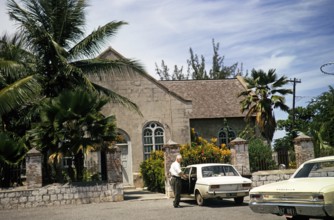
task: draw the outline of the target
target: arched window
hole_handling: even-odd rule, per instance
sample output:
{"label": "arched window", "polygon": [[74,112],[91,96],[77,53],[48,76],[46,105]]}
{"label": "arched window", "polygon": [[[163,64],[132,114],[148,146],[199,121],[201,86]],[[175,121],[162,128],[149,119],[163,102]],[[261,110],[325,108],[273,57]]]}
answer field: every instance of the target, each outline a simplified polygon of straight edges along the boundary
{"label": "arched window", "polygon": [[152,151],[161,150],[163,146],[164,142],[164,128],[158,123],[154,122],[150,122],[144,127],[143,132],[144,155],[144,160],[148,159]]}
{"label": "arched window", "polygon": [[236,138],[236,136],[235,132],[229,129],[223,128],[221,128],[218,134],[219,146],[221,146],[221,144],[225,144],[227,146],[229,143],[230,142]]}

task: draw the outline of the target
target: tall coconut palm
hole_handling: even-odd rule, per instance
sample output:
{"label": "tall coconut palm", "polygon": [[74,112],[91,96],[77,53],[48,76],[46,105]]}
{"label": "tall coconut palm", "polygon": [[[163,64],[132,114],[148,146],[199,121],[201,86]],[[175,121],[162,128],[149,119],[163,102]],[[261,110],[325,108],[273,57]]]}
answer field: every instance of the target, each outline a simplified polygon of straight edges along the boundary
{"label": "tall coconut palm", "polygon": [[22,0],[19,5],[15,0],[8,0],[9,17],[17,22],[24,35],[30,50],[38,59],[36,70],[38,74],[42,77],[43,90],[43,94],[49,97],[56,97],[62,90],[71,89],[82,85],[91,90],[97,90],[104,93],[113,99],[113,101],[123,104],[133,109],[138,109],[134,103],[112,91],[104,88],[89,80],[89,75],[110,73],[117,74],[123,74],[128,70],[140,73],[144,72],[143,68],[136,61],[127,59],[113,60],[103,60],[96,58],[108,38],[116,34],[120,27],[126,24],[124,21],[113,21],[99,27],[87,36],[84,35],[85,16],[86,0]]}
{"label": "tall coconut palm", "polygon": [[251,77],[245,79],[247,86],[247,90],[241,93],[239,96],[243,96],[244,98],[240,103],[242,112],[247,111],[246,118],[249,119],[256,116],[256,122],[263,137],[271,144],[276,127],[276,123],[275,116],[273,110],[276,108],[286,112],[290,109],[285,103],[285,95],[293,93],[290,89],[285,89],[281,87],[288,83],[287,78],[283,76],[278,78],[276,74],[275,69],[270,69],[267,73],[262,70],[257,70],[259,71],[253,69],[251,73]]}

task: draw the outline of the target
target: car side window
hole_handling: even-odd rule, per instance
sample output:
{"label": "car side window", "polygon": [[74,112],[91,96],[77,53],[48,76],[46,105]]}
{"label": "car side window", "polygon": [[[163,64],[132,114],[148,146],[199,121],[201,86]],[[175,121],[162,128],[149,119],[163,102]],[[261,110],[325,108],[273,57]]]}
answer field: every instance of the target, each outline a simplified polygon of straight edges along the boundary
{"label": "car side window", "polygon": [[225,169],[225,175],[228,176],[238,176],[238,174],[232,167],[228,166],[227,166],[223,169]]}
{"label": "car side window", "polygon": [[184,174],[188,175],[190,171],[190,168],[185,168],[183,171]]}
{"label": "car side window", "polygon": [[305,164],[298,172],[295,176],[294,178],[305,178],[310,177],[308,178],[317,177],[333,177],[334,175],[334,162],[332,161],[325,161],[327,162],[311,163]]}
{"label": "car side window", "polygon": [[196,167],[193,167],[191,170],[191,177],[197,177],[197,171]]}

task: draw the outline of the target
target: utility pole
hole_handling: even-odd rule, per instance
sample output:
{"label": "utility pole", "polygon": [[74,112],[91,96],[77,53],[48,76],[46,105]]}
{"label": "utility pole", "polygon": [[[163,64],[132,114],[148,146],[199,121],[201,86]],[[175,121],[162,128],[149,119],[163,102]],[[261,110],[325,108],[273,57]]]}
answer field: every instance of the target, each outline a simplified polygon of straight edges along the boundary
{"label": "utility pole", "polygon": [[293,82],[293,99],[292,114],[292,128],[291,130],[293,131],[295,123],[295,105],[296,89],[296,83],[301,83],[301,80],[300,79],[298,80],[295,78],[293,79],[288,80],[288,82]]}

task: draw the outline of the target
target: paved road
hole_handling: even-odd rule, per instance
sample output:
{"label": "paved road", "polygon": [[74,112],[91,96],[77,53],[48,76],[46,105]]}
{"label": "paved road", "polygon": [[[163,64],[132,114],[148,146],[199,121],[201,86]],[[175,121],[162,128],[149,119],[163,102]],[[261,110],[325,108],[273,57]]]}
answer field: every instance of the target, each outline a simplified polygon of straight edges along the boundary
{"label": "paved road", "polygon": [[39,208],[0,211],[0,219],[3,220],[83,220],[112,220],[139,220],[143,219],[152,220],[171,220],[175,219],[186,220],[208,219],[213,220],[247,220],[284,220],[285,218],[272,215],[263,215],[252,213],[246,203],[242,206],[234,206],[233,200],[215,201],[211,201],[204,207],[199,207],[191,200],[182,200],[181,205],[184,207],[176,209],[172,207],[172,199],[157,199],[139,200],[133,197],[123,202],[114,202],[94,204],[80,205],[74,206],[70,205]]}

